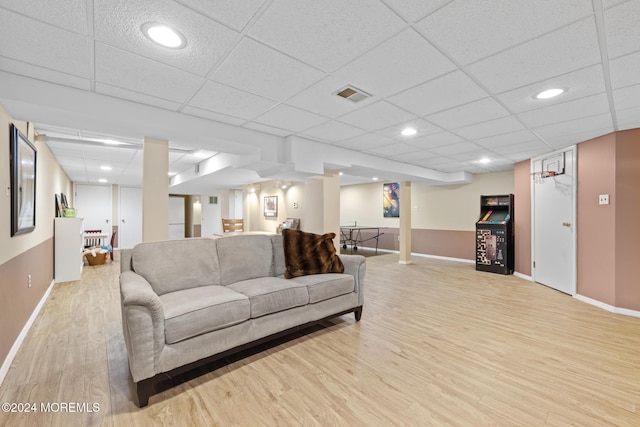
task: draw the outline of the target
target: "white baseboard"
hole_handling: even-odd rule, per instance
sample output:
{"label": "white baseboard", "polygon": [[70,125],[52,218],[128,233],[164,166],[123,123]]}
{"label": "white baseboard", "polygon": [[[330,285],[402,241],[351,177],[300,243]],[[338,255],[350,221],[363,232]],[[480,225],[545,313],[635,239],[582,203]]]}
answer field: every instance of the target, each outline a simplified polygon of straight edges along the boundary
{"label": "white baseboard", "polygon": [[513,275],[520,278],[530,281],[533,281],[532,276],[526,275],[523,274],[518,272],[514,271]]}
{"label": "white baseboard", "polygon": [[412,256],[416,256],[429,258],[442,260],[458,262],[470,264],[475,264],[475,260],[473,260],[457,258],[441,256],[426,254],[416,253],[412,253]]}
{"label": "white baseboard", "polygon": [[640,311],[638,311],[622,308],[616,307],[602,302],[579,294],[577,294],[573,297],[581,301],[594,306],[613,313],[625,315],[627,316],[640,318]]}
{"label": "white baseboard", "polygon": [[55,280],[52,280],[50,285],[46,291],[26,323],[10,350],[0,369],[0,386],[1,386],[17,353],[27,334],[30,328],[33,324],[42,307],[47,299],[52,289],[55,284]]}

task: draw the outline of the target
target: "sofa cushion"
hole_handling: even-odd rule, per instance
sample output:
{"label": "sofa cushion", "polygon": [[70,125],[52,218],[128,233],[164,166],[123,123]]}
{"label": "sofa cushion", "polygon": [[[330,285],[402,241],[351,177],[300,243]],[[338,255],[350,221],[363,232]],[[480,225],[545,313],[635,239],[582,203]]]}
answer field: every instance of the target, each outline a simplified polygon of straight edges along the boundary
{"label": "sofa cushion", "polygon": [[238,282],[228,286],[228,288],[246,295],[249,299],[251,306],[251,318],[255,318],[299,306],[308,305],[309,297],[306,285],[280,278],[274,277],[265,277],[261,278],[253,279]]}
{"label": "sofa cushion", "polygon": [[267,276],[274,276],[273,272],[272,261],[273,263],[271,236],[267,235],[240,235],[220,238],[215,240],[217,244],[221,275],[221,284],[226,285],[245,280]]}
{"label": "sofa cushion", "polygon": [[284,257],[283,240],[282,235],[273,235],[271,237],[273,252],[274,276],[283,276],[286,271],[286,266]]}
{"label": "sofa cushion", "polygon": [[214,239],[186,239],[180,240],[144,243],[139,244],[132,250],[131,263],[134,271],[144,277],[151,285],[154,291],[159,295],[184,289],[202,286],[220,285],[220,268]]}
{"label": "sofa cushion", "polygon": [[336,233],[329,233],[322,235],[289,229],[282,230],[284,254],[286,267],[285,276],[288,279],[305,275],[324,273],[344,273],[344,266],[337,254],[332,240],[336,237]]}
{"label": "sofa cushion", "polygon": [[250,305],[248,297],[223,286],[216,285],[193,288],[169,293],[159,296],[163,306],[165,321],[165,340],[169,345],[189,338],[236,324],[249,319],[250,313]]}
{"label": "sofa cushion", "polygon": [[291,280],[306,286],[309,294],[309,303],[314,303],[332,298],[338,296],[354,292],[354,278],[352,275],[332,273],[324,274],[308,275],[295,278]]}

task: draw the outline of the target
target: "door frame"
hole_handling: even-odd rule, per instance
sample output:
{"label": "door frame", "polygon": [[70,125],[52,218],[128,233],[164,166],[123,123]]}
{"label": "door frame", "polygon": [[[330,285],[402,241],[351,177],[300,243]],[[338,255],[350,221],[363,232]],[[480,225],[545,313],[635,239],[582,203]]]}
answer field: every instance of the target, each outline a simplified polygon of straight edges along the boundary
{"label": "door frame", "polygon": [[[577,294],[577,234],[578,230],[577,217],[577,191],[578,179],[577,172],[578,154],[577,145],[573,145],[568,147],[551,152],[544,155],[531,158],[530,163],[530,172],[533,173],[534,165],[535,161],[540,160],[569,151],[571,151],[573,156],[572,167],[571,171],[574,177],[572,189],[573,208],[572,211],[572,222],[574,229],[572,242],[573,258],[571,291],[570,295],[574,298]],[[535,228],[536,224],[535,213],[535,184],[532,175],[530,179],[531,197],[531,274],[532,281],[536,282],[536,270],[534,267],[535,250],[536,246],[535,235]]]}

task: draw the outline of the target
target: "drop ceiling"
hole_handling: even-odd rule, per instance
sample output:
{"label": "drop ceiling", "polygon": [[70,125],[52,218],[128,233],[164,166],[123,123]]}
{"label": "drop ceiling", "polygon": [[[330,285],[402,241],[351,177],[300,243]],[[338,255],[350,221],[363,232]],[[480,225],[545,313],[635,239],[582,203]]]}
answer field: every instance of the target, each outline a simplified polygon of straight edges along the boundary
{"label": "drop ceiling", "polygon": [[[374,175],[380,179],[404,179],[439,184],[471,182],[474,174],[511,169],[518,162],[611,132],[640,127],[640,0],[487,0],[483,1],[399,0],[224,0],[212,2],[204,0],[69,0],[61,3],[30,0],[0,0],[0,103],[15,119],[30,121],[74,182],[97,182],[100,178],[120,185],[141,185],[142,147],[145,136],[170,141],[171,192],[202,193],[268,179],[302,180],[328,170],[343,170],[342,183],[370,182]],[[186,37],[187,47],[177,50],[154,45],[140,30],[148,22],[168,23]],[[358,103],[335,94],[349,85],[371,95]],[[556,86],[567,91],[553,100],[536,100],[534,94]],[[399,134],[406,125],[416,128],[417,135],[406,137]],[[103,140],[119,140],[123,145],[104,145]],[[108,163],[110,172],[99,169]]]}

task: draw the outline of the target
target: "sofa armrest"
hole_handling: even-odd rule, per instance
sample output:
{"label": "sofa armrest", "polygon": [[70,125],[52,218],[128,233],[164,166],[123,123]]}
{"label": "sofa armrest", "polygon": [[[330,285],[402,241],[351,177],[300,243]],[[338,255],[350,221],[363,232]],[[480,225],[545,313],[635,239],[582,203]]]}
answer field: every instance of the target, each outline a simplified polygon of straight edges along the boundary
{"label": "sofa armrest", "polygon": [[132,250],[130,249],[123,249],[121,250],[120,251],[120,273],[122,273],[126,271],[131,271],[132,269],[131,262],[132,254]]}
{"label": "sofa armrest", "polygon": [[344,273],[352,275],[354,278],[355,286],[355,290],[358,296],[358,302],[361,307],[364,303],[364,297],[363,292],[364,282],[364,278],[366,271],[366,259],[363,255],[358,255],[338,254],[345,267]]}
{"label": "sofa armrest", "polygon": [[120,276],[121,305],[122,311],[123,331],[128,354],[129,364],[132,377],[135,382],[152,377],[157,373],[155,368],[165,345],[164,316],[163,307],[161,301],[148,282],[141,276],[132,271],[125,271]]}

